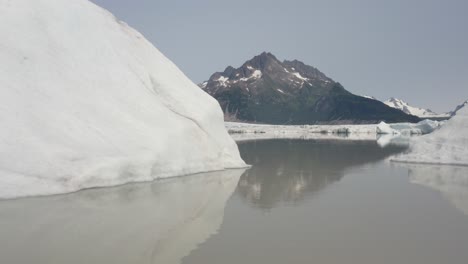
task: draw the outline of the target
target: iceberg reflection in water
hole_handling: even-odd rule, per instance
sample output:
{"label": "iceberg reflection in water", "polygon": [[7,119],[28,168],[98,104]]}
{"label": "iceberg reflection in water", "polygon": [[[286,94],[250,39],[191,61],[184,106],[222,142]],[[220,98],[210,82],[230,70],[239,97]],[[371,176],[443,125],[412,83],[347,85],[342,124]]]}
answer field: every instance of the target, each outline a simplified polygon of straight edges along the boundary
{"label": "iceberg reflection in water", "polygon": [[350,169],[377,162],[386,159],[392,155],[405,151],[406,146],[391,145],[383,149],[375,142],[335,140],[316,140],[284,139],[282,140],[265,140],[253,142],[243,142],[238,145],[245,161],[254,166],[242,175],[236,193],[257,208],[268,209],[276,207],[280,204],[296,205],[302,202],[308,197],[312,197],[333,184],[341,180]]}
{"label": "iceberg reflection in water", "polygon": [[[405,146],[392,145],[382,148],[375,142],[332,140],[267,140],[261,141],[242,142],[239,147],[243,159],[253,167],[242,175],[237,189],[226,207],[225,219],[218,232],[183,259],[183,264],[204,264],[211,263],[234,264],[244,263],[267,264],[304,263],[334,264],[338,263],[383,264],[408,263],[415,264],[466,264],[468,257],[468,217],[459,212],[437,192],[408,181],[408,169],[388,162],[388,158],[406,150]],[[461,176],[466,175],[463,169],[442,168],[425,170],[417,167],[412,172],[411,178],[445,191],[459,206],[464,203],[466,184]]]}
{"label": "iceberg reflection in water", "polygon": [[5,201],[0,201],[0,263],[68,263],[113,263],[177,263],[218,230],[223,220],[225,204],[236,188],[239,178],[245,170],[229,170],[169,179],[145,184],[134,184],[111,188],[88,190],[68,195]]}
{"label": "iceberg reflection in water", "polygon": [[468,167],[457,166],[439,165],[415,164],[405,164],[401,166],[405,166],[408,167],[408,173],[410,182],[431,188],[438,191],[458,209],[467,216],[468,214]]}

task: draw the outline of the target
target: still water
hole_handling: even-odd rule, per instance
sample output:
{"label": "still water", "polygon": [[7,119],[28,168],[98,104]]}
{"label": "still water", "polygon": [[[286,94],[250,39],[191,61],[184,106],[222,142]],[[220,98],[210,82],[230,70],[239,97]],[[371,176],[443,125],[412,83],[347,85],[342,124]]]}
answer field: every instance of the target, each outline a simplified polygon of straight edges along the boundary
{"label": "still water", "polygon": [[127,185],[119,187],[89,190],[67,195],[5,201],[0,201],[0,263],[36,263],[40,264],[67,263],[159,263],[166,264],[255,263],[259,264],[292,263],[369,263],[413,264],[468,263],[468,168],[461,167],[393,164],[388,162],[387,158],[406,149],[394,146],[382,148],[374,142],[360,142],[341,140],[265,140],[240,143],[241,155],[253,167],[248,170],[234,170],[201,174],[148,183]]}

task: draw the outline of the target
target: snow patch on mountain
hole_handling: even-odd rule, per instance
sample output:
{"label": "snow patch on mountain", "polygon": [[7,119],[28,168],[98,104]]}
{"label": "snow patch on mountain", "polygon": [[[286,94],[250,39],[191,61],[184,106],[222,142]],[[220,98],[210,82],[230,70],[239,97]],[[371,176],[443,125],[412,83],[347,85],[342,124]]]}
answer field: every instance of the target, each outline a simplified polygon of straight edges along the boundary
{"label": "snow patch on mountain", "polygon": [[2,22],[0,26],[0,124],[0,198],[64,193],[92,187],[115,185],[131,182],[244,166],[235,143],[228,135],[223,124],[223,115],[218,103],[194,84],[169,60],[139,33],[114,17],[110,13],[86,0],[0,0],[0,11]]}
{"label": "snow patch on mountain", "polygon": [[295,75],[294,76],[304,81],[308,81],[310,79],[303,77],[300,73],[296,72],[295,72],[291,74]]}
{"label": "snow patch on mountain", "polygon": [[227,84],[226,84],[229,80],[229,78],[224,76],[220,76],[217,81],[220,82],[221,85],[223,86],[227,86]]}
{"label": "snow patch on mountain", "polygon": [[366,95],[363,95],[361,96],[368,99],[377,100],[375,97]]}
{"label": "snow patch on mountain", "polygon": [[[244,81],[242,82],[248,81],[252,79],[258,79],[262,77],[262,72],[259,70],[254,70],[254,72],[247,78],[243,77],[245,78],[240,78],[239,81]],[[236,82],[238,81],[234,81],[232,82]]]}
{"label": "snow patch on mountain", "polygon": [[283,90],[279,89],[276,90],[283,94],[285,94],[285,92]]}
{"label": "snow patch on mountain", "polygon": [[252,75],[253,78],[260,78],[262,76],[262,72],[259,70],[255,70],[253,74]]}

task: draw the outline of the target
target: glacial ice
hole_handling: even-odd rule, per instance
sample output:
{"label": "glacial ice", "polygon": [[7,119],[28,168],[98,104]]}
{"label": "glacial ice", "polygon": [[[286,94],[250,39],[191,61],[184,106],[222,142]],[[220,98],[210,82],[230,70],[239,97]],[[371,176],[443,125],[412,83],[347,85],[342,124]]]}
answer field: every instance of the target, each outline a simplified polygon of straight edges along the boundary
{"label": "glacial ice", "polygon": [[86,0],[0,0],[0,117],[0,198],[64,193],[92,187],[116,185],[126,183],[245,166],[240,156],[236,145],[224,128],[222,112],[217,102],[193,83],[168,59],[140,34],[105,10]]}
{"label": "glacial ice", "polygon": [[394,161],[413,163],[449,164],[450,165],[468,165],[468,107],[464,107],[458,111],[456,115],[449,120],[439,129],[430,134],[415,138],[410,141],[410,151],[406,153],[393,158]]}

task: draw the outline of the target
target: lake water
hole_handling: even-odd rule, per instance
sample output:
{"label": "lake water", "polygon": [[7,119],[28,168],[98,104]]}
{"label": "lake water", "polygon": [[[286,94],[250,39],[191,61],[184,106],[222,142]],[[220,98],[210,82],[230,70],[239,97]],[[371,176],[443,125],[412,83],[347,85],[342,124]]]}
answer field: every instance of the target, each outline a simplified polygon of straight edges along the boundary
{"label": "lake water", "polygon": [[0,263],[17,264],[96,263],[158,263],[167,264],[254,263],[258,264],[301,263],[417,264],[468,263],[468,167],[393,164],[386,160],[392,155],[404,151],[404,147],[390,146],[382,148],[372,141],[322,140],[265,140],[240,143],[241,155],[253,167],[248,170],[230,170],[111,188],[88,190],[67,195],[4,201],[0,201]]}

